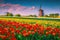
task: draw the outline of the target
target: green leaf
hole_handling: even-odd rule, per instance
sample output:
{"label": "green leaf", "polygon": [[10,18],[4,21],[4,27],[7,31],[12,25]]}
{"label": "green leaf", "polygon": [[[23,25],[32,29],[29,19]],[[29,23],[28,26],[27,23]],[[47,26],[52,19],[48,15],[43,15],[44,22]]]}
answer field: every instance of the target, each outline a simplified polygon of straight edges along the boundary
{"label": "green leaf", "polygon": [[47,36],[47,39],[50,40],[54,40],[54,36],[50,34]]}
{"label": "green leaf", "polygon": [[0,40],[2,40],[2,38],[0,38]]}
{"label": "green leaf", "polygon": [[46,35],[42,35],[41,38],[41,40],[47,40]]}
{"label": "green leaf", "polygon": [[14,35],[16,36],[17,40],[22,40],[22,35],[18,34]]}

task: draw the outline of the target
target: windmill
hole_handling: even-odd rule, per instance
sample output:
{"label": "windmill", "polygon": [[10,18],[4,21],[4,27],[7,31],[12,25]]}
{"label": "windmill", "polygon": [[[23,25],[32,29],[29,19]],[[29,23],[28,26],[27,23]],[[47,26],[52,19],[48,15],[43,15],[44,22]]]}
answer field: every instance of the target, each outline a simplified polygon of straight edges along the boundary
{"label": "windmill", "polygon": [[40,5],[39,13],[39,17],[44,16],[44,10],[42,10],[42,6]]}

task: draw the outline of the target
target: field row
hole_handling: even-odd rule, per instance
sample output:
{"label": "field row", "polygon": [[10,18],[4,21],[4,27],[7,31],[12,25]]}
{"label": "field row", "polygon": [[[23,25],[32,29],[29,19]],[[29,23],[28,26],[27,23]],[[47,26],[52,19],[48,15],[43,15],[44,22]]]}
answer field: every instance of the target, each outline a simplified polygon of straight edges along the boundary
{"label": "field row", "polygon": [[0,18],[0,20],[14,21],[24,23],[32,24],[36,24],[36,23],[40,25],[44,25],[46,27],[47,26],[56,27],[60,27],[60,21],[56,21],[54,20],[55,21],[49,20],[40,20],[34,19],[36,20],[32,19],[28,19],[16,18]]}
{"label": "field row", "polygon": [[[20,22],[22,21],[22,19],[20,21],[17,21],[17,20],[19,20],[19,19],[16,19],[16,20],[15,19],[13,20],[13,19],[5,19],[5,20],[2,20],[2,19],[0,20],[0,40],[60,40],[60,28],[54,26],[53,27],[49,26],[44,27],[44,25],[41,25],[36,23],[36,24],[34,23],[34,24],[31,24],[31,23]],[[30,22],[31,21],[25,20],[27,22],[27,21]],[[31,22],[33,22],[32,20]],[[42,22],[42,19],[41,22]],[[9,21],[8,20],[9,20]],[[12,20],[12,21],[11,20]],[[14,20],[15,20],[15,21]],[[17,21],[17,22],[16,21]],[[44,21],[45,22],[45,21]],[[55,22],[54,22],[55,23]],[[53,27],[54,27],[54,28]]]}

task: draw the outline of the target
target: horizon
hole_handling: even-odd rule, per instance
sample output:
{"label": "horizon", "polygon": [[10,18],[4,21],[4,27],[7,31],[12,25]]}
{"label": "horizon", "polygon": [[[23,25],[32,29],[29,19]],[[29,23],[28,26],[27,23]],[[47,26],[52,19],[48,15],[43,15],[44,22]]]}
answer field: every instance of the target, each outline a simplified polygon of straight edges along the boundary
{"label": "horizon", "polygon": [[14,14],[15,16],[15,14],[28,15],[38,15],[39,13],[40,6],[41,4],[43,11],[44,9],[44,14],[46,15],[47,13],[47,15],[51,13],[59,13],[60,15],[60,0],[0,0],[0,15],[3,15],[7,13],[5,12],[9,12]]}

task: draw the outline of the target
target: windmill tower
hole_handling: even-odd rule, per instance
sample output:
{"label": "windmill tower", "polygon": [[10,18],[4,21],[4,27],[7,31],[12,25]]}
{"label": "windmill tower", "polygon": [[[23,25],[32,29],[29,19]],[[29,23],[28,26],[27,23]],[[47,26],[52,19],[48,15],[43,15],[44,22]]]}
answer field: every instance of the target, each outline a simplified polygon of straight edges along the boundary
{"label": "windmill tower", "polygon": [[40,5],[39,13],[39,17],[44,16],[44,11],[42,9]]}

